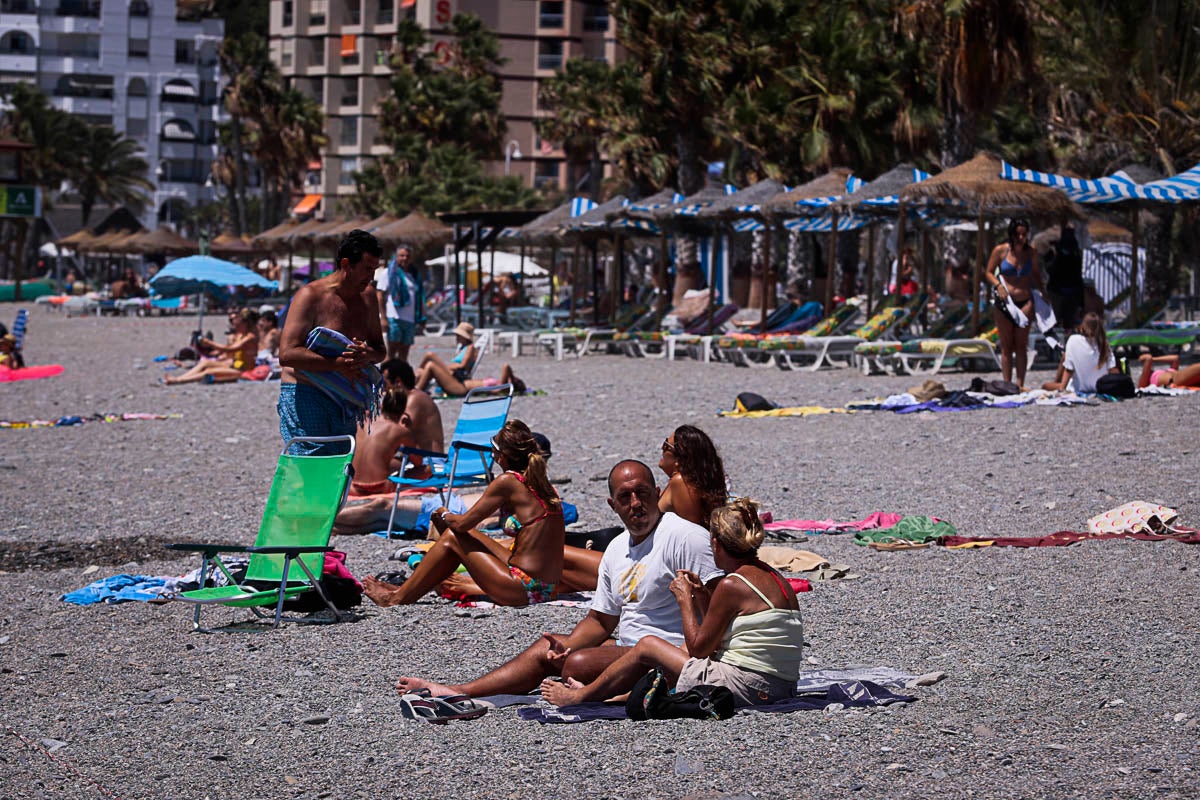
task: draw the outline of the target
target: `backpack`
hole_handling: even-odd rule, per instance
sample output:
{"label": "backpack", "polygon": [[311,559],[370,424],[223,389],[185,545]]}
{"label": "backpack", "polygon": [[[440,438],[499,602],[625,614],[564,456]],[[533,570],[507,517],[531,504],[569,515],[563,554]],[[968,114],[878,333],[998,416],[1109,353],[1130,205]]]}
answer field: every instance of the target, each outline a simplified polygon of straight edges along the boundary
{"label": "backpack", "polygon": [[756,411],[764,411],[778,409],[777,405],[767,400],[760,395],[752,392],[744,392],[738,394],[735,401],[735,410],[739,412]]}
{"label": "backpack", "polygon": [[735,698],[728,688],[719,686],[699,685],[681,693],[673,693],[664,674],[656,668],[642,677],[632,689],[626,702],[626,714],[633,720],[690,718],[712,720],[723,720],[733,716],[735,709]]}
{"label": "backpack", "polygon": [[1123,399],[1128,399],[1136,396],[1136,389],[1130,376],[1123,374],[1104,374],[1096,381],[1096,393]]}

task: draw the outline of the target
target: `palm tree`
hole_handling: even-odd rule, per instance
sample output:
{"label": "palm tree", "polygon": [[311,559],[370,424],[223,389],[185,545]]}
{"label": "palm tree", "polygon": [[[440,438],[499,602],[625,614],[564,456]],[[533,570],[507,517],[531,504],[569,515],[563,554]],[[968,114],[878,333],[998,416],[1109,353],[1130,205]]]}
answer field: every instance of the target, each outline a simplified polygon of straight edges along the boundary
{"label": "palm tree", "polygon": [[5,114],[2,129],[3,134],[34,145],[34,150],[29,162],[33,182],[50,191],[57,191],[68,175],[81,150],[87,134],[86,126],[77,118],[53,107],[46,95],[33,85],[18,82],[11,90],[8,99],[11,109]]}
{"label": "palm tree", "polygon": [[126,205],[139,215],[148,201],[146,193],[155,187],[146,177],[150,167],[141,156],[141,147],[137,142],[120,134],[109,125],[88,126],[85,144],[67,178],[80,197],[82,224],[86,226],[96,202],[101,201],[113,206]]}

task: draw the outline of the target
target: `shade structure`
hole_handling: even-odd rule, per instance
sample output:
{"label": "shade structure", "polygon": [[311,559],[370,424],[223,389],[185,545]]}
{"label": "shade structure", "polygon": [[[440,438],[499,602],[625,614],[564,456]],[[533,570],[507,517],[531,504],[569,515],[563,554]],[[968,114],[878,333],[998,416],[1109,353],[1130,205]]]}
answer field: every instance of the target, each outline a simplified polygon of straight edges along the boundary
{"label": "shade structure", "polygon": [[[337,248],[337,232],[345,227],[347,223],[352,221],[345,217],[337,217],[328,220],[320,225],[298,233],[294,232],[291,237],[296,241],[297,246],[303,246],[331,251]],[[352,224],[347,230],[354,229]]]}
{"label": "shade structure", "polygon": [[171,261],[150,280],[149,285],[157,295],[168,298],[222,289],[227,287],[246,288],[261,288],[272,291],[277,288],[277,282],[268,280],[252,270],[238,264],[210,256],[194,255]]}
{"label": "shade structure", "polygon": [[256,246],[245,236],[239,237],[229,233],[222,233],[213,239],[210,244],[211,253],[220,257],[228,258],[241,257],[250,257],[263,253],[265,248]]}
{"label": "shade structure", "polygon": [[133,238],[137,236],[140,232],[128,230],[116,230],[92,238],[90,241],[77,247],[78,252],[87,253],[124,254],[130,252],[129,247]]}
{"label": "shade structure", "polygon": [[727,221],[740,218],[761,215],[762,203],[780,194],[786,188],[780,183],[772,179],[764,179],[743,190],[719,197],[696,214],[697,218],[718,221]]}
{"label": "shade structure", "polygon": [[78,251],[96,238],[95,234],[89,229],[83,228],[70,235],[60,239],[55,243],[59,248]]}
{"label": "shade structure", "polygon": [[133,252],[147,254],[184,255],[191,254],[198,252],[198,244],[181,236],[169,228],[161,227],[154,231],[142,233],[128,241],[125,245]]}
{"label": "shade structure", "polygon": [[[522,270],[520,255],[502,251],[495,251],[482,253],[482,263],[484,271],[491,271],[494,259],[495,273],[500,274],[519,274]],[[474,251],[461,251],[458,257],[458,263],[468,272],[477,269],[480,263],[479,254]],[[532,259],[526,258],[524,262],[524,273],[528,276],[542,277],[548,275],[548,271],[543,267],[535,263]],[[437,258],[426,260],[425,264],[431,266],[439,266],[456,263],[454,256],[442,256]]]}
{"label": "shade structure", "polygon": [[300,247],[308,247],[311,243],[310,235],[330,225],[334,221],[328,220],[311,219],[293,227],[289,230],[279,235],[279,240],[286,250],[294,250]]}
{"label": "shade structure", "polygon": [[577,197],[547,212],[516,229],[515,238],[532,243],[538,242],[547,243],[561,240],[563,227],[573,218],[584,215],[596,207],[595,201],[585,197]]}
{"label": "shade structure", "polygon": [[698,217],[701,212],[720,200],[736,193],[736,187],[729,185],[708,184],[696,193],[669,207],[656,214],[663,221],[673,219],[677,220],[681,217],[692,218]]}
{"label": "shade structure", "polygon": [[438,220],[428,217],[418,210],[414,210],[405,216],[373,231],[374,235],[385,245],[392,246],[407,243],[419,249],[426,249],[449,242],[453,234],[453,229]]}
{"label": "shade structure", "polygon": [[782,191],[760,203],[761,213],[772,216],[795,216],[820,214],[827,207],[856,188],[848,188],[847,184],[853,177],[851,170],[841,167],[837,167],[818,177],[789,191]]}
{"label": "shade structure", "polygon": [[653,220],[652,215],[659,210],[673,206],[684,200],[683,195],[671,189],[664,189],[648,197],[631,202],[623,212],[625,216],[636,219]]}
{"label": "shade structure", "polygon": [[863,184],[856,190],[844,196],[833,204],[838,211],[844,213],[872,213],[890,215],[898,210],[900,203],[899,193],[905,188],[930,178],[930,174],[918,169],[910,164],[900,164],[873,180]]}
{"label": "shade structure", "polygon": [[289,219],[259,234],[253,238],[253,244],[273,252],[286,250],[285,237],[301,225],[302,223],[294,219]]}
{"label": "shade structure", "polygon": [[312,237],[315,243],[325,247],[332,247],[336,248],[343,238],[353,230],[363,229],[372,219],[365,215],[360,215],[349,218],[339,218],[340,222],[332,223],[313,233]]}
{"label": "shade structure", "polygon": [[603,233],[608,231],[610,217],[619,213],[629,202],[626,197],[619,195],[599,205],[595,206],[586,212],[567,220],[562,226],[563,231],[570,233],[581,233],[592,232]]}
{"label": "shade structure", "polygon": [[[1087,223],[1087,235],[1091,242],[1096,244],[1113,243],[1131,243],[1133,236],[1132,230],[1102,219],[1090,219]],[[1042,253],[1048,251],[1052,244],[1061,238],[1061,226],[1055,225],[1039,231],[1032,239],[1033,245]]]}

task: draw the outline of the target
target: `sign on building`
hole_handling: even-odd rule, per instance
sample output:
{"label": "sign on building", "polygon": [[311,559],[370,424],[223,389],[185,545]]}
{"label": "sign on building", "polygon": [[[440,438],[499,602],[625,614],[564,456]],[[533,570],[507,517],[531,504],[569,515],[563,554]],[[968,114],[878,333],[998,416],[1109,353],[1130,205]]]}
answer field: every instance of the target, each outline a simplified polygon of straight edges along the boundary
{"label": "sign on building", "polygon": [[42,190],[38,187],[23,185],[7,185],[0,188],[0,216],[15,217],[42,217]]}

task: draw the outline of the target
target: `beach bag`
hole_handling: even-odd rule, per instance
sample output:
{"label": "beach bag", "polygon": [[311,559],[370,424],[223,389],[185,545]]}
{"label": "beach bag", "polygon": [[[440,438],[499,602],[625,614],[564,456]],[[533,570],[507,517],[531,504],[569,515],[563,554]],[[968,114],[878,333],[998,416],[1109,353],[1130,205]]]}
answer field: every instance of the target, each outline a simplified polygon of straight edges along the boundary
{"label": "beach bag", "polygon": [[1178,519],[1178,511],[1167,507],[1142,501],[1133,501],[1088,519],[1088,533],[1165,533],[1174,532],[1170,526]]}
{"label": "beach bag", "polygon": [[977,393],[987,393],[996,396],[1006,396],[1015,395],[1020,393],[1020,387],[1016,384],[1011,382],[1000,380],[994,380],[986,381],[979,377],[973,378],[969,391]]}
{"label": "beach bag", "polygon": [[737,395],[735,402],[735,410],[739,412],[776,410],[778,406],[760,395],[752,392],[744,392]]}
{"label": "beach bag", "polygon": [[1135,398],[1136,390],[1132,378],[1124,374],[1104,374],[1096,381],[1096,393],[1104,395],[1125,399]]}
{"label": "beach bag", "polygon": [[723,720],[733,716],[735,709],[735,700],[731,691],[725,687],[704,685],[699,685],[681,693],[672,692],[666,678],[660,670],[656,668],[642,677],[632,689],[626,702],[626,712],[630,719],[641,721],[649,719],[677,719],[686,718],[712,720]]}
{"label": "beach bag", "polygon": [[[345,565],[346,553],[339,551],[330,551],[325,554],[323,570],[319,582],[325,594],[336,608],[344,610],[360,605],[362,601],[362,587]],[[308,591],[284,602],[284,609],[297,613],[311,613],[327,608],[316,591]]]}

